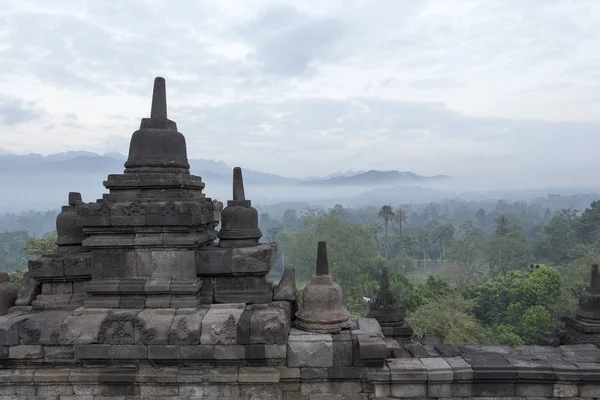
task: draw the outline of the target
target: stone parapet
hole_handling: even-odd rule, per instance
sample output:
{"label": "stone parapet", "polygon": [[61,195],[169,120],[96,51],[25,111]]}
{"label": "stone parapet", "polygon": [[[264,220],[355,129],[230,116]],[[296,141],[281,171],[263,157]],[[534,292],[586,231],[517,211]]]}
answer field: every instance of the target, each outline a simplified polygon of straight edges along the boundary
{"label": "stone parapet", "polygon": [[[388,359],[380,367],[350,367],[334,366],[332,356],[322,356],[320,366],[253,365],[245,361],[237,365],[202,365],[203,345],[187,346],[195,348],[196,356],[176,365],[137,362],[144,352],[131,346],[121,346],[119,352],[111,351],[121,360],[129,357],[129,362],[118,365],[80,365],[77,361],[77,354],[82,347],[59,346],[45,345],[14,345],[4,349],[0,354],[3,367],[0,371],[0,399],[16,398],[57,399],[176,399],[180,400],[237,399],[284,399],[298,400],[423,398],[442,399],[484,398],[489,399],[600,398],[600,350],[586,346],[566,346],[549,352],[532,347],[516,349],[500,348],[462,348],[463,356]],[[313,334],[311,343],[328,343],[332,349],[333,335]],[[483,368],[480,360],[490,360],[488,367]],[[170,347],[182,349],[185,345]],[[147,351],[154,347],[146,346]]]}

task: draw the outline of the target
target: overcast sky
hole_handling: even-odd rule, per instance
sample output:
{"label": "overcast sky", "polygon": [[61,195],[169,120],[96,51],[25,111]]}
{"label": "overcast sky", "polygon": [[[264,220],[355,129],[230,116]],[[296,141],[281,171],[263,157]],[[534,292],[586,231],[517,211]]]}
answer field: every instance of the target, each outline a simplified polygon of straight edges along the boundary
{"label": "overcast sky", "polygon": [[149,112],[153,77],[164,76],[167,80],[169,114],[187,138],[189,157],[222,160],[226,163],[289,176],[325,175],[337,171],[375,169],[409,170],[422,174],[446,174],[464,177],[491,174],[505,180],[594,183],[600,146],[600,1],[596,0],[310,0],[216,0],[210,1],[164,0],[2,0],[0,10],[0,152],[36,152],[44,154],[73,150],[127,153],[130,135]]}

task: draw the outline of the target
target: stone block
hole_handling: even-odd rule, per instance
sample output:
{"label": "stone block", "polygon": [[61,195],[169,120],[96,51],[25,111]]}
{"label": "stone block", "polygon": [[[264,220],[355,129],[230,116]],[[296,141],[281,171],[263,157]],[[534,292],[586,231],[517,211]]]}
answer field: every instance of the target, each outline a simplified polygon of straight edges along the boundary
{"label": "stone block", "polygon": [[196,270],[198,276],[205,276],[228,275],[232,273],[232,266],[231,259],[233,250],[209,246],[209,247],[203,248],[197,251]]}
{"label": "stone block", "polygon": [[172,323],[176,313],[175,309],[166,308],[164,309],[146,309],[140,312],[137,316],[144,325],[145,329],[152,330],[153,334],[146,344],[149,345],[166,345],[170,343],[170,338]]}
{"label": "stone block", "polygon": [[269,384],[255,383],[250,384],[240,384],[239,389],[240,389],[239,394],[242,397],[234,399],[237,400],[247,399],[252,400],[282,400],[282,396],[281,392],[282,390],[281,385],[275,383]]}
{"label": "stone block", "polygon": [[203,398],[204,393],[203,386],[202,384],[187,384],[183,385],[179,385],[179,394],[182,396],[186,396],[189,398]]}
{"label": "stone block", "polygon": [[41,368],[36,371],[33,378],[34,382],[39,383],[47,383],[68,382],[71,370],[67,369],[57,369],[53,368],[51,369]]}
{"label": "stone block", "polygon": [[595,382],[600,381],[600,364],[593,363],[587,362],[577,362],[576,365],[579,369],[581,373],[581,378],[582,382]]}
{"label": "stone block", "polygon": [[200,400],[204,400],[206,398],[211,400],[214,399],[223,399],[240,400],[240,388],[238,384],[210,384],[204,386],[204,397]]}
{"label": "stone block", "polygon": [[110,345],[110,355],[112,360],[143,360],[148,358],[148,346],[144,345]]}
{"label": "stone block", "polygon": [[210,360],[214,359],[215,355],[215,351],[214,346],[208,345],[191,345],[187,346],[179,346],[179,358],[182,360]]}
{"label": "stone block", "polygon": [[473,397],[512,397],[516,396],[516,384],[510,381],[506,382],[479,382],[475,381],[473,384]]}
{"label": "stone block", "polygon": [[[453,378],[453,374],[451,366],[442,358],[424,358],[420,360],[427,371],[427,382],[452,382]],[[445,396],[434,396],[437,397],[447,397]]]}
{"label": "stone block", "polygon": [[561,382],[555,382],[553,386],[553,397],[562,398],[574,398],[579,396],[579,388],[577,384],[569,384]]}
{"label": "stone block", "polygon": [[305,367],[300,369],[301,375],[301,380],[327,380],[329,374],[327,368],[319,368]]}
{"label": "stone block", "polygon": [[[363,372],[362,368],[358,367],[334,367],[328,369],[328,379],[333,380],[361,380]],[[389,370],[386,365],[388,377],[389,382]]]}
{"label": "stone block", "polygon": [[74,359],[74,346],[44,346],[44,359],[50,361],[57,360],[61,360],[65,361],[66,360]]}
{"label": "stone block", "polygon": [[333,362],[335,367],[350,367],[354,364],[353,344],[351,335],[349,331],[343,331],[336,334],[332,334],[333,344],[333,355],[334,359]]}
{"label": "stone block", "polygon": [[148,359],[153,360],[179,360],[179,346],[169,345],[149,345],[148,348]]}
{"label": "stone block", "polygon": [[141,383],[166,384],[172,384],[177,383],[177,374],[178,372],[176,367],[163,367],[157,368],[150,366],[140,366],[137,374],[136,381]]}
{"label": "stone block", "polygon": [[287,355],[287,345],[278,345],[274,344],[276,345],[264,345],[265,351],[265,358],[268,359],[285,359]]}
{"label": "stone block", "polygon": [[566,363],[560,359],[558,360],[549,360],[549,364],[550,364],[558,381],[574,383],[582,380],[582,374],[578,367],[571,363]]}
{"label": "stone block", "polygon": [[107,368],[101,369],[98,378],[98,382],[104,383],[115,384],[133,384],[136,380],[137,373],[138,367],[113,367],[111,368]]}
{"label": "stone block", "polygon": [[275,367],[279,372],[280,376],[280,380],[291,380],[295,381],[300,379],[300,368],[291,368],[283,366],[278,366],[280,367]]}
{"label": "stone block", "polygon": [[93,344],[91,345],[75,345],[74,354],[75,352],[75,358],[79,360],[110,360],[111,356],[110,351],[111,345],[103,345]]}
{"label": "stone block", "polygon": [[250,317],[250,336],[249,340],[250,344],[275,344],[282,345],[286,343],[290,328],[291,318],[284,308],[273,304],[265,305],[260,304],[253,307],[253,312]]}
{"label": "stone block", "polygon": [[257,246],[240,248],[234,248],[231,257],[232,272],[235,274],[248,274],[257,275],[261,274],[265,275],[269,273],[272,264],[274,264],[277,250],[276,243],[264,243]]}
{"label": "stone block", "polygon": [[58,396],[64,398],[65,396],[69,396],[74,394],[74,390],[71,385],[51,384],[41,385],[36,387],[36,394],[38,397],[43,396],[49,396],[47,397]]}
{"label": "stone block", "polygon": [[181,384],[181,383],[190,384],[194,384],[206,382],[205,375],[210,368],[204,367],[191,367],[183,366],[179,365],[177,376],[177,382]]}
{"label": "stone block", "polygon": [[53,344],[58,345],[82,345],[98,343],[98,336],[101,325],[108,315],[109,309],[94,309],[93,312],[87,312],[83,314],[68,316],[60,326],[52,332]]}
{"label": "stone block", "polygon": [[9,359],[43,359],[43,347],[40,345],[18,345],[16,346],[9,346]]}
{"label": "stone block", "polygon": [[374,336],[384,338],[381,327],[379,323],[375,318],[371,318],[362,317],[358,319],[358,324],[359,330],[366,334],[370,336]]}
{"label": "stone block", "polygon": [[360,368],[362,372],[362,377],[367,381],[379,383],[389,383],[391,380],[390,369],[386,362],[383,366],[375,368],[374,367],[364,368]]}
{"label": "stone block", "polygon": [[245,345],[245,356],[246,360],[254,360],[252,361],[260,360],[265,361],[266,356],[265,353],[265,345],[263,344],[256,344],[252,345]]}
{"label": "stone block", "polygon": [[204,376],[206,382],[213,383],[229,383],[238,382],[239,376],[239,367],[235,367],[229,366],[230,367],[225,367],[211,368],[206,370]]}
{"label": "stone block", "polygon": [[3,376],[2,379],[3,383],[11,382],[19,384],[22,383],[29,383],[33,382],[33,378],[36,370],[32,369],[23,369],[19,368],[12,371],[2,371],[10,373],[9,377]]}
{"label": "stone block", "polygon": [[521,397],[553,397],[553,383],[533,383],[529,382],[525,383],[517,382],[515,390],[516,396]]}
{"label": "stone block", "polygon": [[427,396],[434,398],[448,398],[453,396],[453,387],[452,383],[447,382],[443,383],[427,383]]}
{"label": "stone block", "polygon": [[387,355],[387,349],[386,344],[382,337],[378,337],[363,335],[357,335],[358,352],[358,356],[362,362],[368,360],[374,362],[380,361],[382,364],[385,359]]}
{"label": "stone block", "polygon": [[[420,359],[388,359],[387,362],[390,372],[390,378],[392,383],[397,382],[408,382],[410,383],[427,382],[427,371]],[[408,396],[411,397],[419,397],[417,396]]]}
{"label": "stone block", "polygon": [[242,314],[238,321],[237,328],[237,344],[243,345],[250,344],[251,330],[251,322],[254,311],[250,309],[245,309]]}
{"label": "stone block", "polygon": [[243,367],[239,369],[239,379],[238,379],[240,383],[275,383],[279,382],[280,377],[279,370],[275,368],[269,367]]}
{"label": "stone block", "polygon": [[72,369],[69,378],[69,382],[73,383],[98,382],[100,374],[100,369],[96,368],[89,368],[76,368]]}
{"label": "stone block", "polygon": [[453,383],[452,386],[452,396],[455,397],[459,397],[463,398],[468,397],[472,397],[473,395],[473,384],[471,383]]}
{"label": "stone block", "polygon": [[342,395],[361,393],[362,391],[362,385],[361,381],[329,381],[329,393],[334,393],[339,396]]}
{"label": "stone block", "polygon": [[171,328],[169,336],[169,344],[176,345],[190,345],[199,344],[200,340],[202,325],[202,321],[210,307],[203,305],[195,308],[190,308],[178,309],[171,325]]}
{"label": "stone block", "polygon": [[210,345],[220,344],[227,345],[233,345],[237,343],[237,328],[238,322],[245,308],[245,304],[240,303],[234,304],[212,304],[202,320],[200,342],[201,344]]}
{"label": "stone block", "polygon": [[580,384],[579,387],[579,397],[582,398],[600,398],[600,384],[597,384],[588,383],[584,384]]}
{"label": "stone block", "polygon": [[19,327],[22,322],[27,320],[31,315],[29,314],[24,315],[20,312],[16,312],[18,313],[13,313],[2,316],[0,316],[0,343],[3,345],[8,345],[10,346],[19,344]]}
{"label": "stone block", "polygon": [[214,360],[243,360],[245,357],[245,346],[241,345],[214,345]]}
{"label": "stone block", "polygon": [[326,368],[333,367],[333,340],[331,335],[327,334],[295,334],[289,336],[287,347],[287,362],[288,367],[321,367]]}
{"label": "stone block", "polygon": [[301,393],[306,394],[329,394],[329,383],[325,381],[326,382],[307,382],[301,381]]}
{"label": "stone block", "polygon": [[454,381],[472,381],[474,377],[473,371],[470,365],[461,357],[445,357],[444,359],[452,369],[452,372]]}
{"label": "stone block", "polygon": [[408,398],[422,398],[427,396],[427,388],[425,383],[391,383],[391,397]]}
{"label": "stone block", "polygon": [[151,396],[161,398],[169,398],[173,396],[177,396],[179,393],[179,387],[176,385],[140,385],[140,394],[142,398],[148,398]]}

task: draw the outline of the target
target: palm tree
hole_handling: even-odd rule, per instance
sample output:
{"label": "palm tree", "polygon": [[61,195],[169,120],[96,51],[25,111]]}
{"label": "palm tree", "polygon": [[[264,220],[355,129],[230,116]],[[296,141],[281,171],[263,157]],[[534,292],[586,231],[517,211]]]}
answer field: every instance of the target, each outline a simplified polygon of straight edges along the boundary
{"label": "palm tree", "polygon": [[394,216],[395,215],[393,211],[391,206],[387,205],[385,205],[379,210],[378,215],[378,217],[384,220],[385,242],[385,258],[388,259],[388,223]]}
{"label": "palm tree", "polygon": [[407,221],[407,216],[406,212],[402,209],[398,208],[395,213],[395,217],[394,218],[397,223],[398,223],[399,233],[399,239],[398,246],[400,257],[402,257],[402,239],[403,227],[403,223]]}

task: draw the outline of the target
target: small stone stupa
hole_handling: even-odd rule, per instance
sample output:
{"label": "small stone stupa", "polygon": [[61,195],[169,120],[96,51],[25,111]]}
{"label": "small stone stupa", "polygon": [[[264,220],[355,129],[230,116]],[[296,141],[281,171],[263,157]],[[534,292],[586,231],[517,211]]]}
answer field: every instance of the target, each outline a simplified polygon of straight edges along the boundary
{"label": "small stone stupa", "polygon": [[369,311],[366,318],[375,318],[379,323],[382,329],[383,334],[388,338],[394,338],[401,342],[410,342],[413,333],[412,329],[404,319],[404,311],[396,298],[389,288],[389,268],[385,267],[382,274],[379,291],[369,305]]}
{"label": "small stone stupa", "polygon": [[600,345],[600,270],[598,264],[592,265],[591,273],[590,286],[579,296],[579,309],[574,317],[567,316],[562,319],[565,325],[565,330],[562,335],[565,343],[570,344],[589,344]]}
{"label": "small stone stupa", "polygon": [[343,305],[343,297],[342,288],[333,280],[332,276],[329,272],[326,243],[322,241],[318,243],[316,274],[313,275],[312,282],[305,287],[302,293],[302,308],[296,314],[296,327],[305,331],[319,333],[336,333],[350,326],[350,315]]}
{"label": "small stone stupa", "polygon": [[239,248],[257,246],[262,234],[258,226],[258,212],[251,204],[251,200],[246,200],[242,172],[241,167],[235,167],[233,171],[233,199],[227,202],[227,207],[221,211],[221,229],[218,236],[220,240],[219,247],[229,248],[234,247]]}

